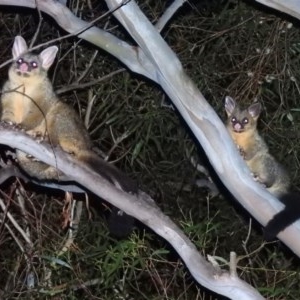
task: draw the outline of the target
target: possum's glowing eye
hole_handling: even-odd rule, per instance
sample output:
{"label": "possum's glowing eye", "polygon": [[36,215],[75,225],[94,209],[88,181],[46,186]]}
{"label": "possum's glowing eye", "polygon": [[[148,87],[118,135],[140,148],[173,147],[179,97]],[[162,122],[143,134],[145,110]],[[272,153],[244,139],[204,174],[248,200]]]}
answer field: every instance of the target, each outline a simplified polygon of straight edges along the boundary
{"label": "possum's glowing eye", "polygon": [[19,58],[17,61],[17,65],[18,63],[19,65],[23,63],[24,62],[23,58]]}
{"label": "possum's glowing eye", "polygon": [[37,62],[34,61],[30,63],[32,67],[33,68],[37,68],[38,66]]}
{"label": "possum's glowing eye", "polygon": [[231,120],[232,123],[236,123],[237,120],[236,117],[232,117]]}
{"label": "possum's glowing eye", "polygon": [[243,124],[248,124],[249,122],[248,118],[244,118],[242,121]]}

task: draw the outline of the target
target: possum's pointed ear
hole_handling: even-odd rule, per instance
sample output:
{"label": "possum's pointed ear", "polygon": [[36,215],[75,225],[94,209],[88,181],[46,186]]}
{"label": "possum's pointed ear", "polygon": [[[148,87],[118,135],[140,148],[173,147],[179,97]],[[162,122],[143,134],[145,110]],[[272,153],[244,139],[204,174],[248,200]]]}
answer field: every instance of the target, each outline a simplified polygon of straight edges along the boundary
{"label": "possum's pointed ear", "polygon": [[47,48],[40,53],[39,57],[42,63],[42,67],[46,70],[47,70],[50,68],[54,61],[58,50],[58,47],[56,46],[52,46]]}
{"label": "possum's pointed ear", "polygon": [[26,42],[23,37],[19,36],[16,36],[14,42],[12,50],[13,58],[14,60],[18,58],[20,55],[26,53],[28,49]]}
{"label": "possum's pointed ear", "polygon": [[236,103],[234,99],[229,96],[226,96],[225,99],[225,109],[228,116],[230,116],[233,112],[236,106]]}
{"label": "possum's pointed ear", "polygon": [[248,111],[252,118],[257,119],[259,116],[261,112],[262,107],[261,104],[262,103],[257,102],[255,103],[254,103],[250,106],[248,107]]}

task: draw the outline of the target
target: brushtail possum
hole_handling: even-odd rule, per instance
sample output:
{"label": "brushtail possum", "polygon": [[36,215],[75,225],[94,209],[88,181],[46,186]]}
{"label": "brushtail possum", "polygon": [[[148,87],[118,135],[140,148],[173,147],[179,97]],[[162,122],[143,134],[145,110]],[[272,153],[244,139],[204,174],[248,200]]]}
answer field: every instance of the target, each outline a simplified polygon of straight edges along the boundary
{"label": "brushtail possum", "polygon": [[[29,53],[25,40],[18,35],[15,39],[12,50],[14,62],[9,69],[9,79],[3,86],[1,102],[1,120],[14,123],[20,125],[29,134],[43,137],[50,142],[53,147],[59,146],[66,152],[74,156],[81,161],[113,183],[119,186],[126,191],[136,193],[137,189],[136,183],[120,171],[100,158],[91,150],[92,144],[88,133],[76,112],[66,104],[62,102],[56,97],[51,83],[47,76],[47,72],[55,59],[58,49],[55,45],[44,50],[38,55]],[[21,151],[17,151],[17,156],[20,166],[31,176],[41,180],[54,179],[59,180],[60,172],[55,168],[49,166],[41,162],[35,161]]]}
{"label": "brushtail possum", "polygon": [[284,168],[269,152],[268,146],[258,132],[257,127],[257,121],[261,112],[261,104],[257,102],[242,110],[239,108],[234,99],[227,96],[225,100],[225,108],[227,115],[227,119],[226,126],[232,138],[238,147],[240,152],[253,175],[255,180],[264,185],[266,189],[286,205],[284,209],[273,217],[268,223],[265,228],[265,236],[267,240],[273,239],[280,231],[297,220],[300,216],[300,204],[299,200],[300,196],[296,193],[290,191],[290,178],[287,172]]}
{"label": "brushtail possum", "polygon": [[[47,72],[53,63],[58,50],[57,46],[52,46],[47,48],[37,55],[29,52],[25,40],[20,36],[15,37],[12,50],[13,58],[13,62],[9,69],[7,82],[3,86],[1,102],[1,120],[20,125],[28,134],[42,137],[54,147],[59,146],[66,152],[72,155],[77,159],[126,192],[137,193],[138,190],[136,182],[128,177],[116,168],[103,160],[92,151],[92,142],[86,129],[79,117],[73,109],[58,99],[48,78]],[[65,175],[55,168],[34,159],[21,151],[17,150],[16,152],[19,165],[28,175],[39,180],[58,180]]]}

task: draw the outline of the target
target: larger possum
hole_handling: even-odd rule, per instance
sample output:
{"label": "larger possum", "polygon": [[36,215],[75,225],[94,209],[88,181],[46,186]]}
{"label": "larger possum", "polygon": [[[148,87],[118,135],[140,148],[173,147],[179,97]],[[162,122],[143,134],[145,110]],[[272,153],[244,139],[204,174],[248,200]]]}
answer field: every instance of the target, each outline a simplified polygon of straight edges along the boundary
{"label": "larger possum", "polygon": [[[74,156],[77,160],[82,162],[120,188],[127,192],[134,193],[138,192],[137,183],[115,167],[101,159],[97,154],[92,151],[92,143],[89,135],[83,123],[73,108],[58,99],[54,91],[51,83],[48,77],[47,72],[53,63],[58,50],[56,46],[48,47],[39,54],[35,54],[28,52],[28,48],[24,39],[20,36],[16,36],[14,42],[12,50],[13,58],[13,62],[9,69],[8,78],[2,89],[1,106],[1,120],[19,125],[30,135],[41,136],[46,140],[54,147],[58,146],[66,152]],[[42,162],[38,161],[20,150],[16,151],[19,165],[29,176],[39,180],[59,180],[63,174],[57,169]]]}

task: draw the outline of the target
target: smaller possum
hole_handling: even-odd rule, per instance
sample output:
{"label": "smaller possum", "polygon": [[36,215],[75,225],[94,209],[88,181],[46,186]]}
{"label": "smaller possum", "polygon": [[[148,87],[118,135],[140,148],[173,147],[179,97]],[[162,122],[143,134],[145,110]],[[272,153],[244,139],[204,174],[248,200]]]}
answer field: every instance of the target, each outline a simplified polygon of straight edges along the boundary
{"label": "smaller possum", "polygon": [[225,98],[225,109],[228,116],[226,126],[232,138],[238,147],[241,154],[253,175],[255,180],[264,185],[266,189],[287,206],[269,221],[265,228],[265,238],[269,240],[273,239],[278,233],[297,220],[300,216],[300,208],[299,193],[290,192],[290,177],[284,168],[269,152],[268,146],[258,132],[257,127],[257,121],[261,112],[261,104],[257,102],[252,104],[247,108],[243,110],[238,107],[234,99],[228,96]]}
{"label": "smaller possum", "polygon": [[261,111],[261,104],[257,102],[251,105],[246,109],[242,110],[237,106],[235,101],[230,97],[226,97],[225,104],[225,109],[228,117],[227,122],[227,128],[234,141],[237,145],[245,161],[256,180],[265,186],[268,191],[277,197],[280,197],[288,192],[290,185],[290,179],[285,169],[275,159],[269,152],[268,147],[263,139],[259,134],[257,128],[257,121]]}

